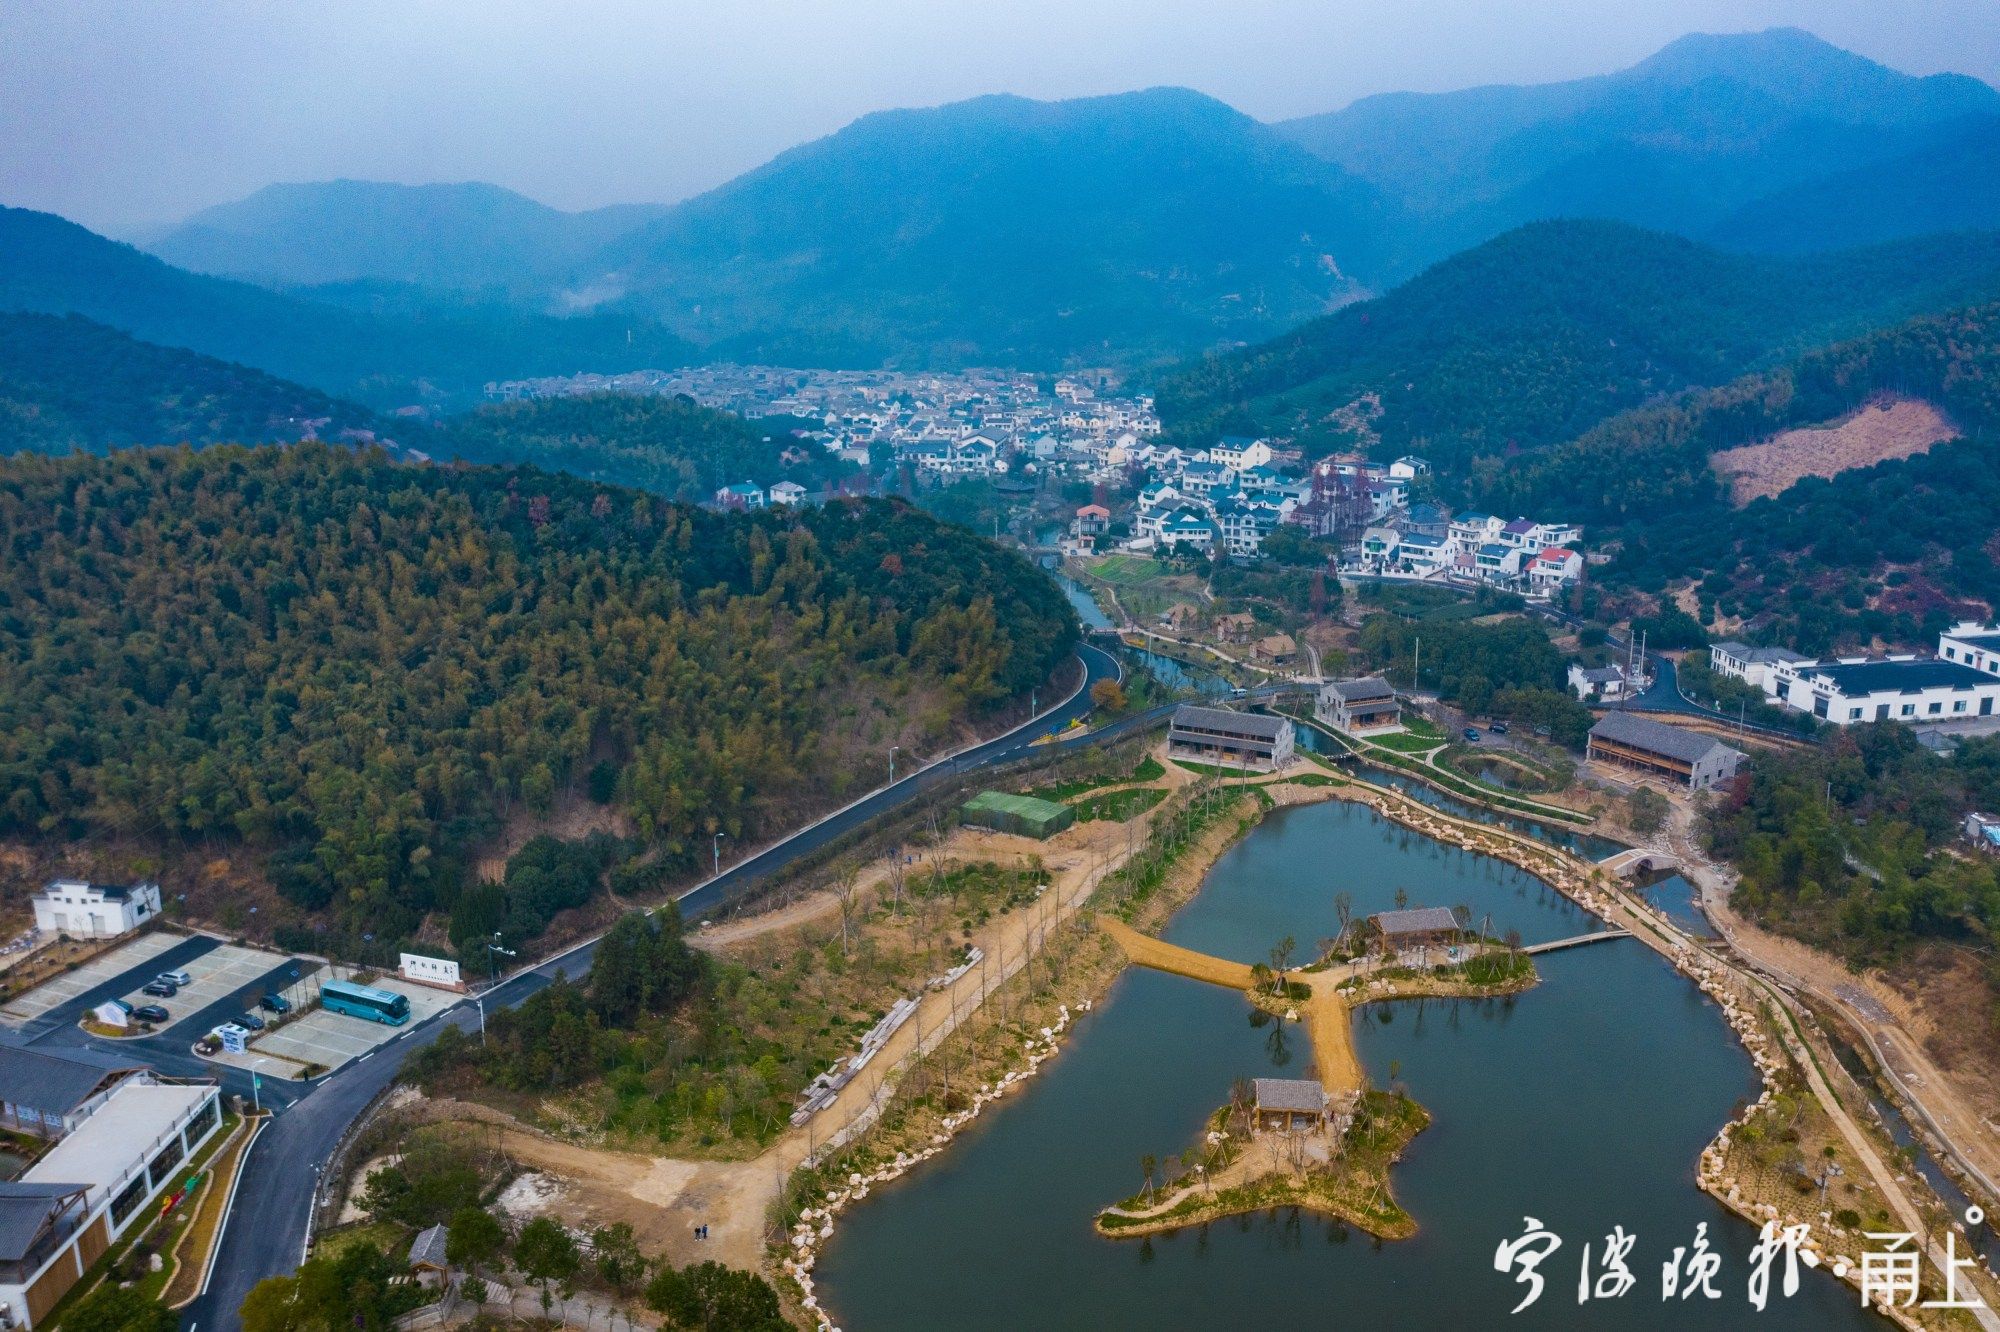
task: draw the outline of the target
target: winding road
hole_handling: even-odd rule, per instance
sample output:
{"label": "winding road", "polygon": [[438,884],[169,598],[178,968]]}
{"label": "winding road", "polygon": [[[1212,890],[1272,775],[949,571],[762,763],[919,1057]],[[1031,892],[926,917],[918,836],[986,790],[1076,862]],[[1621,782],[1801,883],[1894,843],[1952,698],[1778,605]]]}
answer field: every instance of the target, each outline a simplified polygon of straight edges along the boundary
{"label": "winding road", "polygon": [[[265,1083],[266,1101],[280,1111],[251,1148],[208,1289],[182,1312],[184,1329],[238,1327],[237,1309],[257,1281],[295,1269],[304,1256],[319,1173],[352,1123],[375,1098],[395,1082],[409,1054],[435,1040],[448,1024],[469,1032],[479,1029],[476,1001],[466,999],[308,1087],[294,1099],[272,1082]],[[682,893],[676,900],[688,918],[714,914],[834,840],[973,771],[1021,758],[1036,742],[1061,733],[1091,713],[1090,686],[1100,680],[1124,678],[1122,665],[1111,655],[1087,643],[1078,646],[1085,677],[1066,701],[1007,733],[945,757],[822,818]],[[519,971],[481,995],[477,1004],[512,1008],[562,975],[577,976],[588,971],[598,940],[592,939]],[[1041,747],[1059,752],[1109,742],[1160,723],[1172,709],[1166,704],[1083,735],[1050,741]],[[229,1089],[249,1094],[233,1069],[224,1075]],[[175,1059],[159,1058],[164,1072],[191,1071],[168,1067]],[[218,1066],[201,1063],[200,1072],[214,1077]]]}

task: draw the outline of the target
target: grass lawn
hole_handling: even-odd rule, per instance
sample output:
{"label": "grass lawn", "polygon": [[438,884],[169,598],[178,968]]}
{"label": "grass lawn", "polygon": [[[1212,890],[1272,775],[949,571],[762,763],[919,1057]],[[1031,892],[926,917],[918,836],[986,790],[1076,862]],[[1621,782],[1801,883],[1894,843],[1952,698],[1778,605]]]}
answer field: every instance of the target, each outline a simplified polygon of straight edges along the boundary
{"label": "grass lawn", "polygon": [[1445,742],[1441,735],[1421,735],[1391,732],[1379,736],[1363,737],[1368,744],[1401,753],[1412,754],[1421,754],[1441,747]]}
{"label": "grass lawn", "polygon": [[1076,803],[1077,819],[1082,822],[1101,821],[1125,822],[1151,809],[1165,798],[1166,791],[1160,787],[1130,789],[1091,796]]}
{"label": "grass lawn", "polygon": [[1030,790],[1026,794],[1042,799],[1058,802],[1066,802],[1077,796],[1101,787],[1131,783],[1155,781],[1164,775],[1165,769],[1156,758],[1148,754],[1129,775],[1106,775],[1074,779]]}
{"label": "grass lawn", "polygon": [[1127,587],[1171,576],[1168,567],[1149,557],[1133,554],[1114,554],[1085,566],[1092,575],[1116,586]]}
{"label": "grass lawn", "polygon": [[411,1237],[409,1228],[392,1221],[372,1221],[358,1223],[324,1232],[315,1245],[315,1255],[335,1259],[355,1244],[366,1243],[378,1249],[392,1251],[408,1242]]}

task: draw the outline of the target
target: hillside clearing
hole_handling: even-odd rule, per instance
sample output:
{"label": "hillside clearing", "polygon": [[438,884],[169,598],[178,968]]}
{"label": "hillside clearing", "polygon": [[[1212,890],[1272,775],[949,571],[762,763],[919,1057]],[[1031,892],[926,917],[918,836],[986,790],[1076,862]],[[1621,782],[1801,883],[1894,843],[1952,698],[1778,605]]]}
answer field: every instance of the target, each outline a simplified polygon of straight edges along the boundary
{"label": "hillside clearing", "polygon": [[1732,502],[1740,508],[1756,499],[1777,496],[1805,477],[1830,478],[1849,470],[1926,453],[1937,444],[1956,437],[1960,431],[1932,404],[1919,399],[1891,397],[1873,401],[1833,424],[1786,430],[1763,442],[1716,452],[1710,460],[1714,471],[1730,485]]}

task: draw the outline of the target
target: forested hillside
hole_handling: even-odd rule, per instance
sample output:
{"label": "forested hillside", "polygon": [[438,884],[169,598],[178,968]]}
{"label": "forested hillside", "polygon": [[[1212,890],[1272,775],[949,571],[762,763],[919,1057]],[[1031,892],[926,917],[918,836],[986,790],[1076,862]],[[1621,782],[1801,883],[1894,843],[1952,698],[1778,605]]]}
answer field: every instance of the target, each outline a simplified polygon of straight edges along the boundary
{"label": "forested hillside", "polygon": [[[1992,809],[2000,800],[2000,740],[1971,738],[1946,760],[1923,748],[1907,726],[1883,724],[1841,728],[1812,750],[1757,754],[1748,780],[1709,818],[1718,850],[1741,868],[1743,879],[1732,900],[1738,910],[1842,955],[1858,966],[1892,966],[1926,943],[1960,944],[1973,949],[1990,995],[2000,993],[2000,966],[1991,947],[2000,923],[2000,876],[1992,859],[1944,854],[1966,809]],[[1997,1010],[1967,1015],[1990,1029]]]}
{"label": "forested hillside", "polygon": [[312,431],[325,438],[375,425],[371,411],[243,366],[143,342],[83,318],[0,312],[0,453],[94,451],[138,443],[211,443],[221,441],[297,440]]}
{"label": "forested hillside", "polygon": [[445,422],[431,443],[435,455],[489,463],[530,464],[603,482],[640,488],[673,499],[703,502],[724,484],[748,480],[764,486],[785,477],[815,489],[842,470],[815,442],[801,446],[775,422],[753,422],[676,397],[601,394],[540,399],[490,406]]}
{"label": "forested hillside", "polygon": [[1231,107],[1186,89],[1161,88],[1052,103],[995,95],[929,109],[877,112],[674,209],[600,254],[586,284],[621,293],[621,307],[655,316],[717,358],[804,365],[928,364],[1091,365],[1185,355],[1229,338],[1261,337],[1352,297],[1357,275],[1372,274],[1390,224],[1377,193]]}
{"label": "forested hillside", "polygon": [[[240,847],[264,863],[295,911],[316,913],[350,944],[366,930],[383,946],[461,905],[471,849],[510,816],[546,810],[584,790],[621,812],[658,873],[679,873],[707,853],[712,830],[747,840],[870,781],[889,741],[936,743],[1049,676],[1076,638],[1075,618],[1055,586],[1013,556],[901,505],[855,501],[802,512],[726,517],[553,473],[392,465],[385,457],[311,444],[282,449],[131,450],[106,457],[15,457],[0,468],[0,834],[46,844],[87,836],[136,856],[151,846]],[[500,901],[480,904],[511,923],[572,902],[560,887],[595,850],[557,850],[515,859]]]}
{"label": "forested hillside", "polygon": [[[1570,445],[1494,473],[1483,493],[1502,509],[1556,508],[1622,538],[1623,552],[1602,578],[1609,585],[1655,589],[1676,578],[1698,579],[1703,606],[1733,619],[1774,616],[1763,635],[1812,654],[1882,636],[1901,643],[1922,640],[1952,615],[2000,607],[2000,571],[1996,571],[1995,515],[2000,513],[2000,472],[1993,449],[2000,436],[2000,303],[1934,316],[1816,351],[1783,369],[1614,418]],[[1942,408],[1964,436],[1920,456],[1800,482],[1778,496],[1733,509],[1708,463],[1711,453],[1790,427],[1835,419],[1884,393],[1922,398]]]}
{"label": "forested hillside", "polygon": [[606,372],[683,363],[688,347],[641,318],[548,318],[489,311],[417,317],[360,313],[236,282],[187,272],[50,214],[0,206],[0,310],[82,315],[144,340],[230,360],[377,407],[475,396],[487,380],[592,370]]}
{"label": "forested hillside", "polygon": [[2000,296],[2000,235],[1988,233],[1931,238],[1833,254],[1791,258],[1734,255],[1614,222],[1535,223],[1448,260],[1379,299],[1354,305],[1255,348],[1205,359],[1160,385],[1162,417],[1175,436],[1201,443],[1221,433],[1294,434],[1311,455],[1360,445],[1385,456],[1415,449],[1448,474],[1463,475],[1475,461],[1570,441],[1609,415],[1690,386],[1720,384],[1771,358],[1931,311]]}
{"label": "forested hillside", "polygon": [[1945,126],[1907,153],[1780,189],[1737,210],[1705,233],[1710,242],[1732,248],[1791,253],[1865,245],[1922,232],[2000,228],[2000,116],[1979,116]]}

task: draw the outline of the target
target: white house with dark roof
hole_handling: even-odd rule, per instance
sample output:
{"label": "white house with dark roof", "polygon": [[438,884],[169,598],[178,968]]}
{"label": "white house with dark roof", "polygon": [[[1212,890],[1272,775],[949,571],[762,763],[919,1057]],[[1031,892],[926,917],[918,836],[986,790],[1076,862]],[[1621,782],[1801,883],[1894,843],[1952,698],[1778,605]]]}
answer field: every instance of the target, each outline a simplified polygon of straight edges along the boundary
{"label": "white house with dark roof", "polygon": [[1765,690],[1783,704],[1840,726],[1877,721],[1898,721],[1915,725],[1993,716],[2000,712],[2000,677],[1961,661],[1900,656],[1874,660],[1859,658],[1774,665]]}
{"label": "white house with dark roof", "polygon": [[1380,676],[1327,682],[1320,687],[1315,702],[1315,717],[1325,725],[1351,733],[1388,731],[1401,728],[1401,700],[1394,687]]}
{"label": "white house with dark roof", "polygon": [[1178,550],[1184,547],[1206,552],[1214,546],[1216,531],[1210,521],[1192,509],[1182,509],[1162,522],[1157,537],[1158,543],[1165,549]]}
{"label": "white house with dark roof", "polygon": [[129,933],[159,916],[162,906],[159,884],[148,882],[129,885],[94,884],[79,880],[54,880],[31,898],[37,929],[49,934],[67,935],[73,938],[107,938]]}
{"label": "white house with dark roof", "polygon": [[1210,461],[1239,473],[1254,467],[1260,467],[1271,462],[1272,450],[1265,440],[1225,435],[1208,449]]}
{"label": "white house with dark roof", "polygon": [[1802,655],[1780,647],[1753,647],[1734,640],[1727,640],[1710,646],[1711,669],[1717,674],[1736,679],[1770,693],[1770,682],[1775,668],[1810,661]]}
{"label": "white house with dark roof", "polygon": [[2000,676],[2000,626],[1982,624],[1974,621],[1960,623],[1940,635],[1938,656],[1943,660],[1969,666],[1973,669]]}

